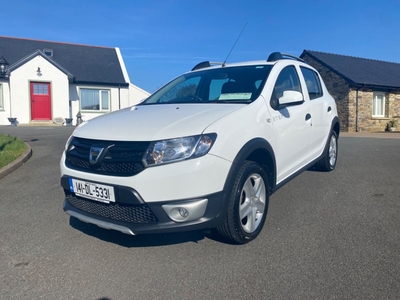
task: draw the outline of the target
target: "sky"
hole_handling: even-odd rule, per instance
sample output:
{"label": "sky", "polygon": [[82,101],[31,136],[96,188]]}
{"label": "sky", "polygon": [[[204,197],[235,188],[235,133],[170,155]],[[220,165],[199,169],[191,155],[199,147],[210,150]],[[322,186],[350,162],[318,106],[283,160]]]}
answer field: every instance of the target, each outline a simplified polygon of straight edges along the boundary
{"label": "sky", "polygon": [[[267,59],[270,53],[277,51],[298,56],[305,50],[310,50],[400,63],[400,0],[361,1],[343,0],[301,0],[295,1],[241,0],[157,0],[60,0],[54,1],[34,0],[15,0],[2,2],[1,7],[0,36],[24,38],[98,46],[116,47],[120,49],[131,83],[151,93],[172,79],[192,69],[194,65],[202,61],[221,61],[234,62]],[[236,41],[238,41],[228,58],[227,57]]]}

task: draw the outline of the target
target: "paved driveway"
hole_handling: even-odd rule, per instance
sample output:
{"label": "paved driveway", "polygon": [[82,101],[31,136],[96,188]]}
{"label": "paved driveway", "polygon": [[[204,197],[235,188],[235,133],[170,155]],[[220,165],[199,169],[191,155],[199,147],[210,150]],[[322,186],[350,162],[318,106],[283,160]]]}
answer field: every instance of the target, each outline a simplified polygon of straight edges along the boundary
{"label": "paved driveway", "polygon": [[271,197],[269,214],[263,231],[257,240],[247,245],[235,246],[222,243],[208,231],[165,235],[129,236],[72,220],[62,211],[63,194],[59,184],[59,161],[65,142],[73,128],[59,127],[0,127],[0,132],[18,136],[30,144],[33,150],[33,157],[20,168],[0,181],[0,299],[261,299],[398,299],[400,294],[400,186],[400,139],[341,137],[338,168],[332,173],[305,172]]}

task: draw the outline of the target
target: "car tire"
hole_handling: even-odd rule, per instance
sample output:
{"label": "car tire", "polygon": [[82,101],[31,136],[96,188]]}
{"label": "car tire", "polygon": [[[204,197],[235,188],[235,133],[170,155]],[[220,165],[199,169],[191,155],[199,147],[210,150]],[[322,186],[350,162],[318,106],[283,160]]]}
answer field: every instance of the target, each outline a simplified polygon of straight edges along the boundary
{"label": "car tire", "polygon": [[256,238],[261,231],[265,221],[268,209],[269,199],[268,179],[265,170],[258,163],[251,161],[245,161],[240,168],[233,182],[233,187],[229,196],[229,200],[226,218],[223,224],[217,228],[219,234],[230,242],[238,244],[245,244]]}
{"label": "car tire", "polygon": [[317,169],[321,171],[328,172],[334,170],[336,166],[337,161],[338,149],[338,141],[336,132],[332,130],[324,150],[323,155],[321,159],[317,164]]}

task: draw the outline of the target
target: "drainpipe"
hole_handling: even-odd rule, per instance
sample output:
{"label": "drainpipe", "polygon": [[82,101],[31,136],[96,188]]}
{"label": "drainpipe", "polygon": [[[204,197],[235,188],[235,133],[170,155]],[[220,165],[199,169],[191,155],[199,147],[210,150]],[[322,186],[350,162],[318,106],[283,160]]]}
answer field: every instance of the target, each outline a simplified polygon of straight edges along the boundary
{"label": "drainpipe", "polygon": [[364,85],[357,88],[356,91],[356,132],[359,132],[358,125],[358,102],[359,104],[358,98],[358,94],[359,90],[365,87],[365,83]]}

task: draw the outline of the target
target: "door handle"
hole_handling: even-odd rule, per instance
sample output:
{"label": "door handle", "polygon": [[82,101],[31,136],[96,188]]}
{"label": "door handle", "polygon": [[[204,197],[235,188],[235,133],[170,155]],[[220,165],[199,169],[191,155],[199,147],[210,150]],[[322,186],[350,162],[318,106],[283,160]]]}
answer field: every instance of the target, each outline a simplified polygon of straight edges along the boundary
{"label": "door handle", "polygon": [[306,122],[307,121],[311,119],[311,116],[308,112],[305,117]]}

